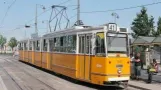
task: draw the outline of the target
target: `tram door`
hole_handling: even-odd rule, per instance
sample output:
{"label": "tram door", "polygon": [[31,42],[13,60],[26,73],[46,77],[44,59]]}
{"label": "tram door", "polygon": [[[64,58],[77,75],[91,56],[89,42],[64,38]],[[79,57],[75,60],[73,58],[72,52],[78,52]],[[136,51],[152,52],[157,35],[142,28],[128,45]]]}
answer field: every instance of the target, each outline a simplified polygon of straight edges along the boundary
{"label": "tram door", "polygon": [[85,35],[80,35],[79,38],[79,53],[82,55],[79,55],[79,68],[78,75],[80,79],[89,80],[90,80],[91,62],[92,47],[91,38],[92,40],[92,34],[83,34]]}

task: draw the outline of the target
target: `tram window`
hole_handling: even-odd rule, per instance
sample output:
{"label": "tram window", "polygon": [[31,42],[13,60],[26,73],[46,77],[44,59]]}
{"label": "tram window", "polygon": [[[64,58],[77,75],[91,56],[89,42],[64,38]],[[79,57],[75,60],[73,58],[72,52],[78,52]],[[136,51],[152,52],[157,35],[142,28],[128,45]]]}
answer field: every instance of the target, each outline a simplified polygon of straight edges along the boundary
{"label": "tram window", "polygon": [[61,38],[57,37],[53,39],[55,40],[54,43],[54,52],[59,52],[60,50],[60,39]]}
{"label": "tram window", "polygon": [[107,39],[108,53],[127,53],[127,48],[128,47],[127,44],[128,46],[127,42],[128,44],[126,37],[126,35],[124,34],[112,34],[108,33]]}
{"label": "tram window", "polygon": [[60,37],[60,48],[59,46],[60,52],[63,52],[63,43],[64,45],[63,41],[63,37]]}
{"label": "tram window", "polygon": [[53,39],[49,39],[49,41],[50,51],[53,52],[54,50],[54,42],[55,38]]}
{"label": "tram window", "polygon": [[40,41],[37,41],[36,46],[36,50],[39,51],[40,49]]}
{"label": "tram window", "polygon": [[19,45],[19,50],[23,50],[23,44],[21,42]]}
{"label": "tram window", "polygon": [[30,40],[29,46],[29,50],[32,50],[32,42]]}
{"label": "tram window", "polygon": [[66,45],[67,39],[66,41],[66,36],[62,36],[64,37],[60,37],[60,52],[66,52]]}
{"label": "tram window", "polygon": [[104,41],[105,43],[104,38],[104,33],[102,32],[100,32],[96,34],[96,54],[98,55],[102,55],[103,54],[104,56],[105,52],[105,45]]}
{"label": "tram window", "polygon": [[33,50],[36,50],[36,43],[37,42],[33,41]]}
{"label": "tram window", "polygon": [[22,43],[24,44],[24,50],[26,50],[26,43]]}
{"label": "tram window", "polygon": [[24,43],[24,49],[27,50],[28,48],[27,47],[27,43]]}
{"label": "tram window", "polygon": [[79,39],[79,53],[82,53],[82,48],[81,50],[82,47],[80,46],[82,46],[81,42],[82,38],[80,36]]}
{"label": "tram window", "polygon": [[43,41],[43,51],[47,51],[47,42],[45,38]]}
{"label": "tram window", "polygon": [[79,53],[84,53],[84,52],[85,42],[84,44],[85,40],[85,37],[84,36],[80,36],[79,39]]}
{"label": "tram window", "polygon": [[26,46],[26,50],[28,50],[29,46],[28,48],[29,44],[27,41]]}
{"label": "tram window", "polygon": [[76,53],[76,35],[69,35],[67,40],[67,44],[66,48],[68,53]]}
{"label": "tram window", "polygon": [[60,46],[63,46],[63,37],[60,37]]}
{"label": "tram window", "polygon": [[92,54],[92,47],[91,38],[92,37],[88,36],[86,38],[86,54]]}
{"label": "tram window", "polygon": [[67,39],[66,41],[66,36],[64,36],[63,39],[63,52],[66,52],[66,45]]}

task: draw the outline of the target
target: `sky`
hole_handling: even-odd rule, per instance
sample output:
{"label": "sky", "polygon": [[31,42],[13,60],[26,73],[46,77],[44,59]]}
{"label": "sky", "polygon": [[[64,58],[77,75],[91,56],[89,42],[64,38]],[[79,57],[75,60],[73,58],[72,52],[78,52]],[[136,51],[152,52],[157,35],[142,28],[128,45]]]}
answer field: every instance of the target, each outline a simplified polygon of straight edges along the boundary
{"label": "sky", "polygon": [[[71,26],[75,23],[77,18],[76,17],[77,9],[76,11],[77,0],[16,0],[16,1],[9,10],[5,18],[4,17],[8,7],[15,0],[0,0],[0,32],[3,36],[7,37],[8,41],[11,37],[15,37],[19,40],[26,38],[30,38],[31,34],[35,32],[35,28],[33,25],[34,24],[35,20],[34,18],[35,16],[36,4],[39,4],[37,8],[38,14],[38,15],[42,13],[46,10],[49,10],[45,12],[45,13],[38,17],[37,22],[38,20],[38,31],[41,36],[49,31],[47,20],[48,22],[49,20],[52,9],[50,9],[52,5],[58,5],[67,6],[67,10],[66,10],[68,18],[72,17],[74,17],[70,19],[70,26]],[[141,7],[137,8],[118,11],[112,11],[100,13],[81,13],[80,16],[81,19],[85,25],[96,26],[102,25],[106,23],[113,22],[114,22],[114,17],[110,14],[114,13],[117,13],[119,17],[116,21],[117,25],[121,27],[125,27],[129,29],[130,31],[131,24],[137,13],[139,13],[141,9]],[[161,0],[80,0],[80,11],[82,12],[97,11],[101,11],[117,9],[142,5],[156,2],[160,2]],[[148,16],[152,15],[155,19],[155,27],[159,16],[161,16],[161,4],[155,4],[157,5],[148,6],[146,7],[148,11]],[[63,25],[66,25],[66,19],[62,18],[61,24],[63,29]],[[54,27],[56,19],[54,19],[51,23],[51,27]],[[32,26],[29,28],[25,28],[22,26],[26,25],[29,25],[31,24]],[[42,5],[46,8],[44,11],[40,5]],[[3,18],[5,20],[2,22]],[[53,12],[53,16],[54,18],[54,14]],[[62,3],[65,2],[67,3]],[[15,29],[18,28],[20,29]]]}

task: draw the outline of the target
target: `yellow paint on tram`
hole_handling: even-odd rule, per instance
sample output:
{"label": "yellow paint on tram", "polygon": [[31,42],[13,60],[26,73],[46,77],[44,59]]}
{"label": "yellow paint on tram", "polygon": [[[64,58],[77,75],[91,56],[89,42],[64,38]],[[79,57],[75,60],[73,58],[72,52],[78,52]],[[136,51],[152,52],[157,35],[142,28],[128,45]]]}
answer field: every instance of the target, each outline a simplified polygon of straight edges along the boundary
{"label": "yellow paint on tram", "polygon": [[[108,53],[106,56],[106,54],[103,56],[99,56],[95,54],[81,54],[77,52],[73,53],[58,52],[54,52],[49,50],[43,51],[35,51],[35,49],[32,49],[32,51],[27,51],[19,50],[20,60],[31,63],[32,64],[45,69],[50,70],[57,73],[62,74],[69,77],[79,80],[92,83],[95,84],[101,85],[105,85],[106,83],[113,82],[127,81],[129,80],[130,72],[130,60],[127,54],[119,53]],[[106,35],[103,35],[106,33],[102,32],[96,34],[102,39],[104,39]],[[84,39],[82,38],[82,40],[86,40]],[[91,32],[93,30],[92,28]],[[78,39],[77,39],[77,40],[81,41]],[[78,46],[77,50],[79,48]],[[42,43],[44,42],[39,42]]]}

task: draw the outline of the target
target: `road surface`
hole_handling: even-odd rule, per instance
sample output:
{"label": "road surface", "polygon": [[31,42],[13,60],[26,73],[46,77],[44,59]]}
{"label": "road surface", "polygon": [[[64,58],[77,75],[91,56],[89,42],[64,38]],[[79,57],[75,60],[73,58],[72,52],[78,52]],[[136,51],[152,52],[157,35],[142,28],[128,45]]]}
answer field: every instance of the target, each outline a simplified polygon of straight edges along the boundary
{"label": "road surface", "polygon": [[[20,62],[16,59],[11,56],[4,55],[0,55],[0,90],[120,90],[123,88],[115,87],[102,87],[94,85],[89,84],[82,82],[77,83],[77,84],[70,80],[63,78],[59,75],[54,75],[56,74],[46,72],[34,67],[21,62]],[[128,87],[128,90],[139,90],[131,87]]]}

